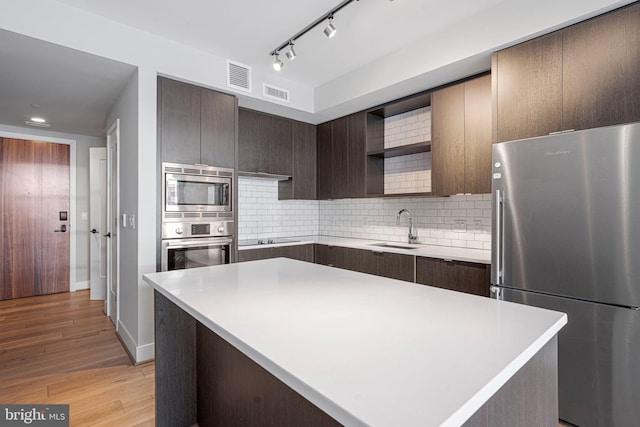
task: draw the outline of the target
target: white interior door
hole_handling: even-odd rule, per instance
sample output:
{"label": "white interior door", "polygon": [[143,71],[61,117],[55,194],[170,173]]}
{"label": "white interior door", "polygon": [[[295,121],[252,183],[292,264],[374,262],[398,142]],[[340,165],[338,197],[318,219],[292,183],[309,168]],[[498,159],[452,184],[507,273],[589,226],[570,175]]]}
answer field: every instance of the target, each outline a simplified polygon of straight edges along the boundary
{"label": "white interior door", "polygon": [[107,133],[107,228],[103,234],[107,241],[107,313],[118,330],[119,312],[119,276],[118,271],[119,267],[118,224],[119,201],[118,196],[118,156],[119,134],[119,118],[110,128]]}
{"label": "white interior door", "polygon": [[[90,227],[91,231],[90,244],[90,299],[95,300],[106,300],[107,290],[107,239],[102,235],[106,233],[107,227],[107,151],[106,147],[92,147],[90,150]],[[105,303],[105,314],[107,312]]]}

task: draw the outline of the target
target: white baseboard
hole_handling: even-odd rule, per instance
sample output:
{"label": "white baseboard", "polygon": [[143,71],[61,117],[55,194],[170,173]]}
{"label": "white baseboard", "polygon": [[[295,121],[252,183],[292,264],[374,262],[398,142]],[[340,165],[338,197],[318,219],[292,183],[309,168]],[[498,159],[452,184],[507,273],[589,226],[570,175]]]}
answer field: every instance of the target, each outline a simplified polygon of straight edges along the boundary
{"label": "white baseboard", "polygon": [[121,321],[118,321],[118,326],[117,333],[127,350],[130,355],[136,355],[136,346],[135,341],[129,332]]}
{"label": "white baseboard", "polygon": [[122,342],[127,348],[128,353],[135,358],[135,363],[140,363],[155,359],[155,343],[151,343],[140,346],[137,346],[134,339],[121,321],[118,321],[118,330],[117,332]]}
{"label": "white baseboard", "polygon": [[155,358],[155,343],[149,343],[149,344],[138,346],[136,350],[136,363],[146,362]]}
{"label": "white baseboard", "polygon": [[71,291],[90,289],[90,281],[88,280],[84,281],[76,282],[75,284],[75,288]]}

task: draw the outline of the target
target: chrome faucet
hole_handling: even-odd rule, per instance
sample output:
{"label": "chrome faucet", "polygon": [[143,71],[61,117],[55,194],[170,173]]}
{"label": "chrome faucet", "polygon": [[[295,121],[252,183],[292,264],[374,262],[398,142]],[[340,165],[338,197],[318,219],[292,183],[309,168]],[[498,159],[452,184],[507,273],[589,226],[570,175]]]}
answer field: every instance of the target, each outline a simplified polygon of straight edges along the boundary
{"label": "chrome faucet", "polygon": [[408,218],[409,223],[408,236],[408,242],[409,244],[413,243],[417,240],[417,236],[413,234],[412,216],[411,215],[410,211],[406,209],[403,209],[398,212],[396,219],[396,224],[399,225],[400,223],[400,218],[403,213],[406,213]]}

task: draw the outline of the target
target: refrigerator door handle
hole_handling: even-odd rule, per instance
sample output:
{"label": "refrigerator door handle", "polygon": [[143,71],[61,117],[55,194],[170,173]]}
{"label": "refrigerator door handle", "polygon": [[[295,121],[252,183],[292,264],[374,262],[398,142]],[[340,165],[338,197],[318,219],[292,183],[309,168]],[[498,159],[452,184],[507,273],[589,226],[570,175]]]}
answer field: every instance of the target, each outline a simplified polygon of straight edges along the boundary
{"label": "refrigerator door handle", "polygon": [[496,231],[495,229],[496,237],[496,252],[495,257],[496,261],[495,284],[499,285],[503,285],[503,256],[502,252],[503,240],[503,214],[504,204],[502,190],[496,190],[495,199]]}

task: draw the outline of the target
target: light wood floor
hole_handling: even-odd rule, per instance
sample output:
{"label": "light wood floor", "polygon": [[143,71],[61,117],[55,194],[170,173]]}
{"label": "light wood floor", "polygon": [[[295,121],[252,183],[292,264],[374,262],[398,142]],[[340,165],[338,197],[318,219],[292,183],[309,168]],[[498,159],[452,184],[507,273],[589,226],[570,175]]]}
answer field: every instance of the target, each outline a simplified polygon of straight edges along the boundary
{"label": "light wood floor", "polygon": [[112,322],[102,313],[103,301],[90,301],[88,291],[73,292],[5,301],[0,301],[0,402],[7,404],[15,403],[34,404],[59,403],[70,404],[70,422],[72,426],[130,426],[155,424],[155,367],[153,362],[133,366],[117,337]]}

